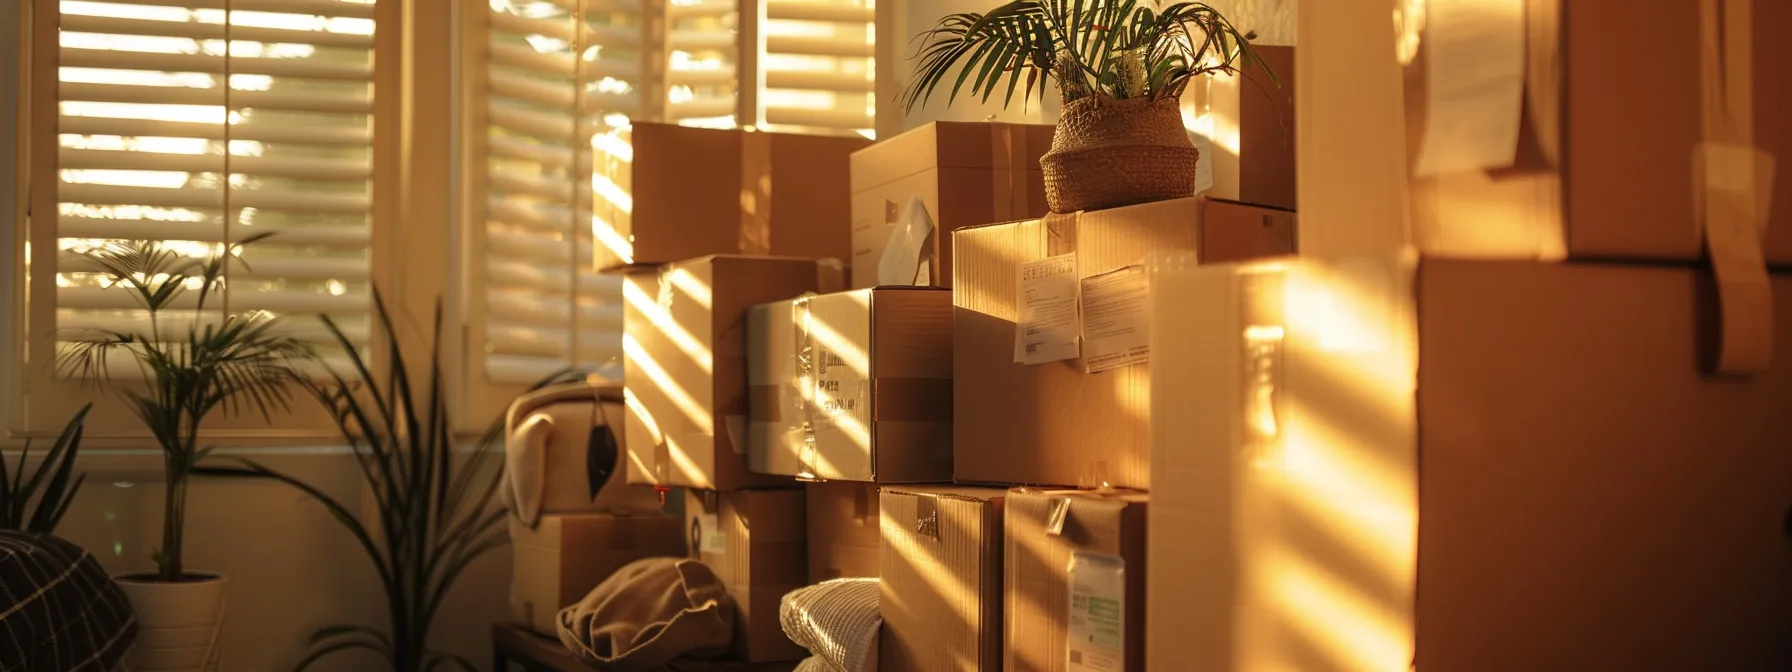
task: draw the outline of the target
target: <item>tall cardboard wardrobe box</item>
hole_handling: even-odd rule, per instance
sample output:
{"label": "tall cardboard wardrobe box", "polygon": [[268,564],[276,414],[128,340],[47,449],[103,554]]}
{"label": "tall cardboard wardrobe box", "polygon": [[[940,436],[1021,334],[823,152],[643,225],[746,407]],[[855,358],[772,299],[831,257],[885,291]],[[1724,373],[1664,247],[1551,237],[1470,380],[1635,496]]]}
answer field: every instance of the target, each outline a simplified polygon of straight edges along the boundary
{"label": "tall cardboard wardrobe box", "polygon": [[859,289],[883,285],[919,285],[952,286],[951,231],[964,227],[1043,216],[1047,211],[1039,159],[1051,146],[1054,126],[992,122],[935,122],[887,139],[854,153],[851,160],[852,228],[852,288]]}
{"label": "tall cardboard wardrobe box", "polygon": [[725,493],[686,491],[685,521],[694,545],[690,553],[712,569],[736,604],[735,636],[728,658],[753,662],[799,660],[808,654],[786,637],[779,621],[779,606],[782,595],[807,584],[803,489],[785,490],[745,490]]}
{"label": "tall cardboard wardrobe box", "polygon": [[1477,672],[1546,669],[1607,670],[1792,669],[1792,645],[1780,624],[1792,622],[1792,554],[1784,530],[1792,490],[1792,276],[1773,275],[1771,321],[1778,357],[1765,373],[1710,376],[1717,299],[1708,271],[1684,267],[1431,259],[1347,260],[1206,266],[1166,259],[1154,272],[1159,321],[1153,324],[1153,467],[1156,477],[1179,485],[1154,492],[1150,519],[1152,567],[1148,588],[1149,669],[1443,670]]}
{"label": "tall cardboard wardrobe box", "polygon": [[714,129],[636,122],[623,140],[627,153],[600,145],[604,158],[626,164],[624,169],[607,171],[610,184],[595,190],[595,264],[604,269],[651,266],[715,254],[769,255],[845,259],[850,255],[850,233],[843,224],[850,218],[849,156],[870,143],[863,138],[804,135],[733,129]]}
{"label": "tall cardboard wardrobe box", "polygon": [[748,319],[749,387],[748,465],[753,472],[835,480],[886,483],[941,482],[952,479],[952,292],[943,288],[881,287],[779,301],[754,307]]}
{"label": "tall cardboard wardrobe box", "polygon": [[1015,672],[1080,672],[1094,670],[1120,672],[1145,669],[1146,531],[1149,495],[1132,491],[1099,492],[1014,489],[1005,500],[1004,669]]}
{"label": "tall cardboard wardrobe box", "polygon": [[881,538],[881,613],[884,621],[879,650],[879,669],[885,672],[973,672],[1000,669],[1002,664],[1003,503],[1006,490],[948,486],[891,486],[883,489],[880,500]]}
{"label": "tall cardboard wardrobe box", "polygon": [[956,232],[953,340],[954,478],[959,482],[1149,489],[1148,430],[1150,363],[1140,363],[1088,374],[1081,358],[1027,365],[1017,362],[1016,323],[1026,294],[1017,284],[1021,265],[1069,254],[1077,286],[1117,270],[1138,273],[1149,254],[1196,250],[1204,261],[1216,262],[1292,253],[1296,219],[1291,212],[1194,197],[1077,214],[963,229]]}
{"label": "tall cardboard wardrobe box", "polygon": [[747,404],[746,318],[750,306],[818,291],[835,291],[843,274],[837,262],[775,257],[709,256],[633,272],[625,277],[624,325],[627,481],[634,484],[677,486],[726,491],[754,487],[795,487],[789,477],[749,473],[746,459]]}

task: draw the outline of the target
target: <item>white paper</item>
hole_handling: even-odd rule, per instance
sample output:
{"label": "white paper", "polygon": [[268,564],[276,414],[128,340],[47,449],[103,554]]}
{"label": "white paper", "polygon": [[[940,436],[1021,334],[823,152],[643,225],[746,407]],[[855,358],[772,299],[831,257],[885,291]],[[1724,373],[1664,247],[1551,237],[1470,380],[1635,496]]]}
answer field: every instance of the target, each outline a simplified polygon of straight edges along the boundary
{"label": "white paper", "polygon": [[1078,552],[1074,554],[1068,568],[1069,582],[1067,633],[1067,672],[1120,672],[1125,666],[1125,560],[1119,557]]}
{"label": "white paper", "polygon": [[1022,263],[1018,270],[1017,286],[1020,303],[1016,328],[1014,362],[1030,365],[1076,358],[1079,354],[1078,288],[1075,253]]}
{"label": "white paper", "polygon": [[[1198,153],[1195,180],[1195,194],[1203,193],[1212,189],[1214,181],[1213,172],[1214,155],[1213,142],[1207,135],[1190,131],[1189,136]],[[1210,79],[1203,76],[1202,80]]]}
{"label": "white paper", "polygon": [[1147,278],[1143,265],[1131,265],[1082,280],[1081,287],[1083,358],[1086,372],[1091,373],[1149,361],[1149,347],[1150,315]]}
{"label": "white paper", "polygon": [[713,553],[717,554],[726,553],[726,543],[725,536],[719,526],[718,515],[713,513],[704,513],[696,516],[696,524],[698,528],[696,532],[700,553]]}
{"label": "white paper", "polygon": [[924,244],[935,225],[924,204],[918,197],[911,197],[905,206],[880,259],[877,273],[879,285],[930,284],[926,282],[915,282],[917,264],[921,261]]}
{"label": "white paper", "polygon": [[1425,30],[1422,40],[1426,66],[1426,122],[1414,171],[1420,176],[1484,170],[1510,166],[1514,161],[1522,113],[1525,67],[1524,0],[1429,0],[1425,12]]}

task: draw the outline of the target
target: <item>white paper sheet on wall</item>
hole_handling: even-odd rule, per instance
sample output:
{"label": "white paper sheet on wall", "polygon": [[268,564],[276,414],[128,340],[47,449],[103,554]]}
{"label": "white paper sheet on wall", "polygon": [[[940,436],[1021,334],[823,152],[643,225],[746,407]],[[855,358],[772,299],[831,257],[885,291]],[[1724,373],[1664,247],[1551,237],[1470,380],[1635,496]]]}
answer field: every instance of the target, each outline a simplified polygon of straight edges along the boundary
{"label": "white paper sheet on wall", "polygon": [[1419,176],[1476,171],[1509,166],[1514,162],[1522,114],[1525,67],[1524,0],[1429,0],[1425,10],[1425,26],[1420,47],[1425,57],[1426,119],[1414,172]]}
{"label": "white paper sheet on wall", "polygon": [[1020,303],[1018,314],[1014,355],[1014,362],[1031,365],[1076,358],[1079,354],[1078,338],[1081,331],[1077,304],[1079,288],[1076,275],[1076,255],[1072,253],[1021,264],[1017,272],[1017,286]]}

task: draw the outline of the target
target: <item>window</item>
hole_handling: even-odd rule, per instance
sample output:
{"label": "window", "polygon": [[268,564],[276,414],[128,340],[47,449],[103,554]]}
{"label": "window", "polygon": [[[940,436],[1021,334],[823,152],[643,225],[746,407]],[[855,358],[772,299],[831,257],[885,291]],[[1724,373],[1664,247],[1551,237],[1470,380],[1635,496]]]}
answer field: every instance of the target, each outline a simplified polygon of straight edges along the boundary
{"label": "window", "polygon": [[[373,273],[369,260],[391,157],[377,130],[375,95],[375,52],[393,48],[396,31],[375,31],[383,6],[366,0],[31,0],[30,51],[28,204],[25,377],[29,413],[15,413],[29,431],[60,425],[78,404],[96,396],[54,373],[59,334],[81,327],[147,331],[147,314],[70,252],[112,240],[155,240],[178,254],[201,257],[253,233],[274,232],[227,269],[225,290],[204,314],[188,309],[164,315],[164,325],[221,320],[227,314],[262,311],[294,316],[294,328],[310,325],[309,315],[328,313],[358,339],[367,338]],[[324,430],[315,419],[287,418],[272,427],[258,417],[227,421],[218,428],[250,434],[302,428]],[[94,414],[89,427],[127,431],[136,424],[123,410]],[[130,375],[134,366],[113,366],[113,375]]]}

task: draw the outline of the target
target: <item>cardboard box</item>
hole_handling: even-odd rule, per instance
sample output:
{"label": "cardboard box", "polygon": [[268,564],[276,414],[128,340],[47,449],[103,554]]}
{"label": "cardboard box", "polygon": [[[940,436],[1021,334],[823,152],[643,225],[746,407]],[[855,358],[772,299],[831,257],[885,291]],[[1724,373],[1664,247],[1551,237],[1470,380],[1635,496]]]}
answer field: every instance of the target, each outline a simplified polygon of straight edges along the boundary
{"label": "cardboard box", "polygon": [[683,557],[688,544],[679,518],[663,515],[614,516],[605,514],[543,515],[532,530],[513,517],[508,518],[513,564],[513,576],[510,600],[512,616],[517,622],[550,637],[557,632],[557,611],[580,601],[618,569],[633,561],[653,557]]}
{"label": "cardboard box", "polygon": [[1213,182],[1205,195],[1287,210],[1296,209],[1295,130],[1294,114],[1295,56],[1293,46],[1253,45],[1253,50],[1270,71],[1254,64],[1237,75],[1217,74],[1192,81],[1184,98],[1195,117],[1193,126],[1203,168]]}
{"label": "cardboard box", "polygon": [[[888,139],[854,153],[851,160],[852,228],[852,287],[857,289],[896,284],[926,284],[951,287],[951,231],[959,228],[1042,216],[1048,213],[1039,159],[1051,146],[1054,126],[992,122],[935,122]],[[888,277],[880,278],[880,265],[893,235],[908,235],[904,218],[914,198],[924,207],[931,230],[917,224],[908,253],[897,252]],[[915,281],[917,268],[924,273]]]}
{"label": "cardboard box", "polygon": [[730,659],[753,662],[800,660],[809,653],[789,640],[779,622],[779,604],[784,594],[807,584],[803,489],[781,490],[747,490],[723,493],[691,491],[686,492],[685,521],[696,547],[693,554],[713,570],[737,605],[734,643],[728,655]]}
{"label": "cardboard box", "polygon": [[805,483],[808,538],[808,575],[811,583],[845,577],[876,577],[880,575],[881,540],[879,526],[879,486],[872,484],[832,481]]}
{"label": "cardboard box", "polygon": [[[521,395],[512,403],[507,413],[506,452],[508,478],[532,467],[537,475],[538,514],[657,513],[663,508],[655,491],[631,486],[615,474],[625,468],[625,455],[612,453],[608,465],[591,459],[594,432],[608,433],[617,449],[621,448],[625,410],[620,388],[615,385],[593,386],[582,383],[545,388]],[[592,482],[597,478],[607,478],[593,493]],[[527,510],[528,506],[518,502],[511,511]]]}
{"label": "cardboard box", "polygon": [[885,287],[798,298],[754,307],[749,318],[749,466],[754,472],[802,476],[821,479],[889,483],[950,481],[952,474],[952,312],[950,291],[941,288]]}
{"label": "cardboard box", "polygon": [[[1666,3],[1657,11],[1638,13],[1623,4],[1528,0],[1523,17],[1498,34],[1497,22],[1476,23],[1475,40],[1502,37],[1516,41],[1506,62],[1488,58],[1440,61],[1437,50],[1469,42],[1444,38],[1462,22],[1484,20],[1479,16],[1428,16],[1415,60],[1405,70],[1407,141],[1416,166],[1411,184],[1412,234],[1421,250],[1442,255],[1509,258],[1697,260],[1705,253],[1701,160],[1730,162],[1720,190],[1736,188],[1735,180],[1747,181],[1751,160],[1704,153],[1706,144],[1755,147],[1783,161],[1792,156],[1792,81],[1783,75],[1783,65],[1792,61],[1792,2]],[[1792,208],[1776,207],[1766,227],[1763,249],[1770,264],[1792,264]],[[1495,72],[1504,64],[1520,77],[1504,95],[1496,85],[1470,95],[1429,84]],[[1754,175],[1758,204],[1792,202],[1792,182],[1767,172]],[[1453,133],[1426,134],[1432,110],[1442,105]],[[1714,24],[1749,6],[1752,17],[1721,31]],[[1703,70],[1707,42],[1714,60],[1719,49],[1734,61]],[[1501,124],[1517,128],[1516,141],[1498,145]],[[1682,44],[1676,58],[1659,59],[1660,44]],[[1706,120],[1719,114],[1735,128]],[[1720,112],[1705,112],[1707,97]],[[1714,8],[1707,19],[1700,15],[1707,3]],[[1660,61],[1640,71],[1635,63]],[[1434,165],[1441,173],[1417,172]]]}
{"label": "cardboard box", "polygon": [[1145,662],[1146,530],[1149,496],[1139,492],[1060,491],[1015,489],[1005,499],[1004,669],[1013,672],[1066,672],[1143,670]]}
{"label": "cardboard box", "polygon": [[654,265],[713,254],[771,255],[846,259],[850,253],[849,155],[869,144],[864,138],[801,135],[636,122],[630,132],[628,161],[607,153],[609,159],[628,163],[628,170],[611,170],[612,177],[626,171],[629,183],[614,185],[629,198],[629,208],[611,204],[605,189],[599,189],[595,250],[597,267],[607,269]]}
{"label": "cardboard box", "polygon": [[[1792,622],[1792,560],[1782,528],[1792,490],[1792,361],[1782,356],[1767,373],[1719,378],[1703,373],[1712,345],[1715,292],[1704,272],[1676,267],[1425,259],[1416,266],[1372,261],[1180,268],[1166,261],[1154,280],[1163,306],[1198,306],[1154,324],[1153,470],[1160,480],[1179,484],[1153,493],[1149,562],[1164,570],[1147,577],[1150,669],[1444,670],[1474,672],[1546,669],[1605,670],[1792,669],[1792,647],[1776,624]],[[1782,353],[1792,346],[1792,276],[1774,276],[1775,330]]]}
{"label": "cardboard box", "polygon": [[1077,359],[1029,366],[1014,362],[1017,270],[1022,263],[1076,251],[1076,275],[1081,280],[1144,261],[1152,253],[1199,249],[1203,258],[1229,260],[1293,252],[1275,247],[1294,238],[1284,228],[1294,224],[1291,212],[1259,210],[1271,217],[1239,216],[1241,206],[1212,204],[1228,214],[1200,222],[1204,199],[1197,197],[961,230],[955,234],[954,345],[954,479],[960,482],[1073,486],[1095,486],[1105,482],[1116,487],[1149,489],[1148,448],[1149,364],[1139,364],[1087,375]]}
{"label": "cardboard box", "polygon": [[879,669],[885,672],[974,672],[1001,669],[1003,512],[1005,490],[946,486],[891,486],[883,489],[880,500],[881,540],[881,611],[884,622],[879,648]]}
{"label": "cardboard box", "polygon": [[678,486],[724,491],[754,487],[794,486],[789,478],[749,473],[746,464],[747,391],[745,337],[747,311],[752,305],[799,296],[806,292],[838,290],[842,273],[837,263],[791,258],[710,256],[628,273],[624,285],[626,442],[629,483]]}

